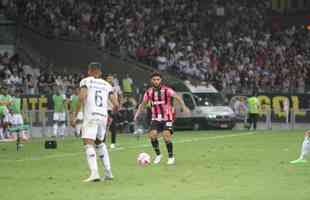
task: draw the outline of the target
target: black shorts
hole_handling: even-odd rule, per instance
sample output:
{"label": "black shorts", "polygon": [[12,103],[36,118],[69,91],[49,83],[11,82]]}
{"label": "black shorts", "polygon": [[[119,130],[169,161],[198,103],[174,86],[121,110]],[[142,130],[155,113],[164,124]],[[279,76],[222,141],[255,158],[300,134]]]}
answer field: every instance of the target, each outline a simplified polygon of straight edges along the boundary
{"label": "black shorts", "polygon": [[159,133],[160,133],[166,130],[169,130],[172,135],[173,133],[173,122],[171,121],[151,121],[150,130],[150,131],[155,130]]}

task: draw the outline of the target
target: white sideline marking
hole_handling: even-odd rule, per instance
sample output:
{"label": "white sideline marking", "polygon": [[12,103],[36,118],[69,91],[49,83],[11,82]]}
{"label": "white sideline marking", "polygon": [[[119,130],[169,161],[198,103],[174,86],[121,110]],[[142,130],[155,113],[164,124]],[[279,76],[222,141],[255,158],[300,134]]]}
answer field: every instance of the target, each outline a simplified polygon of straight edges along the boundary
{"label": "white sideline marking", "polygon": [[[253,132],[248,132],[244,133],[235,134],[225,135],[216,136],[206,137],[202,137],[193,139],[177,140],[172,143],[179,144],[188,143],[204,141],[208,140],[221,139],[234,137],[238,137],[252,135],[255,133]],[[70,157],[79,155],[83,152],[78,152],[80,153],[65,153],[56,155],[52,155],[41,157],[33,157],[22,159],[13,160],[7,159],[1,159],[0,162],[16,162],[35,161],[48,159],[61,158]],[[146,148],[151,147],[151,145],[145,144],[141,145],[138,145],[126,147],[121,147],[110,150],[110,151],[114,152],[115,151],[121,151],[127,149],[131,149]]]}

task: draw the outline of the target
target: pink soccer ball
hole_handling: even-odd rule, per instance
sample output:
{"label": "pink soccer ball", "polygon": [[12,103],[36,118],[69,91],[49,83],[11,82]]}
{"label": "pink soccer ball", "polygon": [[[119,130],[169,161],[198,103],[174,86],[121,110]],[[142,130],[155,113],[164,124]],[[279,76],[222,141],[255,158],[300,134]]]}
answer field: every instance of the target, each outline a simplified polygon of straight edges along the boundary
{"label": "pink soccer ball", "polygon": [[137,159],[137,163],[142,166],[146,166],[146,165],[150,164],[151,160],[151,158],[149,154],[142,152],[144,153],[141,153],[139,154]]}

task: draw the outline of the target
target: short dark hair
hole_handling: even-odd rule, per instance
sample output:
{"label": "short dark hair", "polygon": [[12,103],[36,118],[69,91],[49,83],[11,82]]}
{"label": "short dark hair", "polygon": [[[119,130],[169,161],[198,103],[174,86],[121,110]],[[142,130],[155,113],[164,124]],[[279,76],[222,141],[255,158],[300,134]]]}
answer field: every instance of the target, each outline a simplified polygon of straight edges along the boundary
{"label": "short dark hair", "polygon": [[15,93],[23,93],[23,91],[20,87],[19,89],[17,89],[16,88]]}
{"label": "short dark hair", "polygon": [[89,64],[88,67],[89,70],[98,70],[102,71],[102,64],[98,62],[93,62]]}
{"label": "short dark hair", "polygon": [[152,73],[150,77],[151,78],[155,77],[159,77],[162,78],[162,74],[161,76],[160,72],[156,71]]}

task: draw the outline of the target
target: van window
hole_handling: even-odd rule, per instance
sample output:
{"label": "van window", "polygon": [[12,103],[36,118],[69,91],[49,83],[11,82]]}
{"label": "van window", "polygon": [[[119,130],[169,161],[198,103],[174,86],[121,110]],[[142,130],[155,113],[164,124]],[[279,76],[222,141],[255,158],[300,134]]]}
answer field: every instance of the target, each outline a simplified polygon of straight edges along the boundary
{"label": "van window", "polygon": [[183,94],[183,100],[185,104],[189,109],[193,110],[195,107],[193,100],[191,96],[192,95],[187,94]]}
{"label": "van window", "polygon": [[194,93],[194,97],[197,105],[200,106],[225,106],[225,101],[223,97],[220,93]]}

